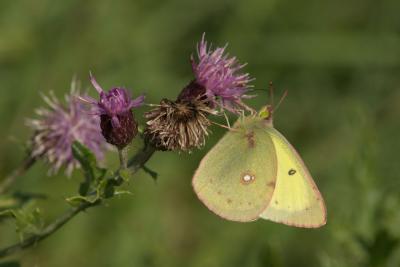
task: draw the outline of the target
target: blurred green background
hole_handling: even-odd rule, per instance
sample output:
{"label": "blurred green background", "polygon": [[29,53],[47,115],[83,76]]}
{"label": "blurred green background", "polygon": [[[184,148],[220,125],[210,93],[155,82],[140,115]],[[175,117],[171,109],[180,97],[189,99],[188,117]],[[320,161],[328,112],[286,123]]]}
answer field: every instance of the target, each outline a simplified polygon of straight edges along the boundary
{"label": "blurred green background", "polygon": [[[208,211],[196,197],[191,188],[191,177],[199,161],[224,133],[221,129],[213,128],[213,134],[205,148],[191,154],[157,153],[147,165],[160,174],[156,183],[141,170],[127,187],[135,194],[114,199],[105,206],[94,208],[78,216],[59,231],[35,247],[8,259],[20,261],[22,266],[170,266],[195,267],[318,266],[327,267],[360,266],[400,266],[400,220],[399,173],[400,57],[400,2],[393,0],[302,1],[274,0],[134,1],[98,1],[6,0],[0,2],[0,173],[3,177],[17,167],[24,155],[23,144],[31,134],[24,125],[24,118],[33,116],[33,110],[43,104],[39,93],[52,90],[60,97],[67,93],[73,74],[81,79],[84,87],[89,89],[88,72],[93,71],[102,87],[125,86],[132,89],[134,95],[145,91],[148,103],[156,103],[163,97],[174,99],[192,77],[189,58],[204,31],[208,40],[219,46],[229,42],[228,52],[249,65],[245,68],[255,79],[255,88],[267,88],[269,81],[273,81],[278,96],[286,89],[290,92],[275,117],[275,125],[299,151],[310,170],[326,201],[328,212],[328,225],[316,230],[296,229],[266,221],[243,224],[225,221]],[[21,178],[17,186],[22,190],[47,194],[50,200],[37,202],[49,222],[68,207],[64,198],[75,194],[81,178],[78,170],[69,180],[63,174],[48,178],[46,165],[39,163]],[[18,241],[12,221],[0,224],[0,246]],[[268,93],[259,90],[259,97],[251,102],[256,108],[268,101]],[[110,153],[108,163],[116,167],[116,154]],[[140,115],[147,109],[140,108]]]}

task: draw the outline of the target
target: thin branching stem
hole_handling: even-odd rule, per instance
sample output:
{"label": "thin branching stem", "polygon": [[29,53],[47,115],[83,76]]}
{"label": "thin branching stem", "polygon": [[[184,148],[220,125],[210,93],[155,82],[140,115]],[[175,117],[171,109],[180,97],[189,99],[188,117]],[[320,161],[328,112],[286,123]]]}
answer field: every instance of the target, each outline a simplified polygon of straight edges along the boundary
{"label": "thin branching stem", "polygon": [[46,227],[41,232],[30,237],[26,239],[21,242],[7,247],[0,250],[0,258],[2,258],[20,251],[35,245],[46,238],[59,229],[70,220],[80,212],[85,210],[90,207],[96,206],[96,205],[100,204],[100,201],[96,201],[98,202],[92,203],[86,202],[75,208],[69,210],[62,215],[53,222]]}
{"label": "thin branching stem", "polygon": [[[39,233],[31,236],[23,241],[4,248],[0,250],[0,258],[2,258],[13,254],[28,248],[37,244],[55,232],[67,223],[79,213],[92,207],[100,205],[102,200],[98,200],[93,203],[85,202],[79,205],[78,207],[70,209],[62,215],[56,219],[46,227]],[[149,146],[145,146],[142,150],[135,154],[129,162],[128,161],[127,167],[131,169],[131,173],[134,173],[141,169],[145,163],[149,160],[155,151],[153,147]]]}
{"label": "thin branching stem", "polygon": [[8,176],[0,182],[0,194],[3,194],[7,192],[12,186],[16,181],[18,177],[24,174],[36,161],[35,157],[27,156],[20,166],[16,169]]}

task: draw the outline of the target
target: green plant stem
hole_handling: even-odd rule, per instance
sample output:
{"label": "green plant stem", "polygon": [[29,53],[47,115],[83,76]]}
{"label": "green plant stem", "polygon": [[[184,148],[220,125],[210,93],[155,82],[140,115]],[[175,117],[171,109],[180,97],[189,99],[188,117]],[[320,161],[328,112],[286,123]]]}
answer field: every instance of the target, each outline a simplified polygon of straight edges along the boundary
{"label": "green plant stem", "polygon": [[46,238],[59,229],[80,212],[85,210],[90,207],[96,206],[96,205],[100,204],[100,201],[93,203],[86,203],[88,202],[82,204],[78,207],[71,209],[66,212],[52,223],[47,226],[44,230],[38,234],[36,234],[20,242],[0,250],[0,258],[10,255],[35,245]]}
{"label": "green plant stem", "polygon": [[[100,200],[93,203],[89,203],[87,202],[83,203],[77,207],[69,210],[59,217],[46,227],[40,233],[33,235],[21,242],[7,247],[0,250],[0,258],[2,258],[28,248],[39,243],[41,241],[55,232],[78,214],[83,211],[89,208],[99,205],[101,202]],[[151,157],[156,150],[150,146],[146,146],[129,160],[127,165],[131,170],[132,174],[133,173],[137,172]]]}
{"label": "green plant stem", "polygon": [[118,153],[120,162],[120,168],[122,169],[126,169],[127,167],[128,162],[126,161],[128,161],[127,156],[127,149],[125,148],[121,149],[118,149]]}
{"label": "green plant stem", "polygon": [[22,175],[36,162],[36,158],[29,156],[27,156],[20,166],[15,170],[8,176],[0,182],[0,194],[3,194],[7,192],[16,181],[18,177]]}
{"label": "green plant stem", "polygon": [[156,151],[154,147],[149,145],[146,145],[142,150],[140,153],[138,153],[131,158],[128,162],[128,168],[132,171],[130,172],[135,173],[144,166],[144,165],[151,157],[154,153]]}

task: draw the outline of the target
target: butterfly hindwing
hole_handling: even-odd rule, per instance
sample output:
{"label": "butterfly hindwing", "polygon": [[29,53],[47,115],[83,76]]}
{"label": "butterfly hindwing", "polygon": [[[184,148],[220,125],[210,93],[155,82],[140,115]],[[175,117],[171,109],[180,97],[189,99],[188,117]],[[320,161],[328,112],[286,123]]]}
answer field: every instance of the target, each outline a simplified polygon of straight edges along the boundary
{"label": "butterfly hindwing", "polygon": [[278,173],[276,183],[276,187],[271,201],[268,207],[259,217],[292,226],[311,228],[320,227],[326,223],[326,208],[322,197],[312,178],[302,160],[296,151],[284,137],[275,129],[271,126],[266,129],[273,142],[277,154],[278,168]]}
{"label": "butterfly hindwing", "polygon": [[243,120],[239,120],[234,126],[232,130],[228,131],[225,135],[208,153],[201,162],[195,174],[192,182],[194,190],[201,201],[212,211],[218,215],[226,219],[236,221],[250,221],[258,219],[262,211],[265,210],[271,199],[275,185],[277,169],[277,162],[275,149],[272,140],[269,135],[265,134],[264,126],[254,118]]}

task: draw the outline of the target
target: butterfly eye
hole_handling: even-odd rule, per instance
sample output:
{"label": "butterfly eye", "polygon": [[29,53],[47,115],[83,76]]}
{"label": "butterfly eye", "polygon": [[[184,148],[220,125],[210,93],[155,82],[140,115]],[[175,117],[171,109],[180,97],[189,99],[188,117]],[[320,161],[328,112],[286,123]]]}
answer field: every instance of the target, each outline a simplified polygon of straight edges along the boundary
{"label": "butterfly eye", "polygon": [[269,118],[270,114],[270,111],[267,106],[263,107],[259,112],[259,117],[263,119],[265,119]]}

